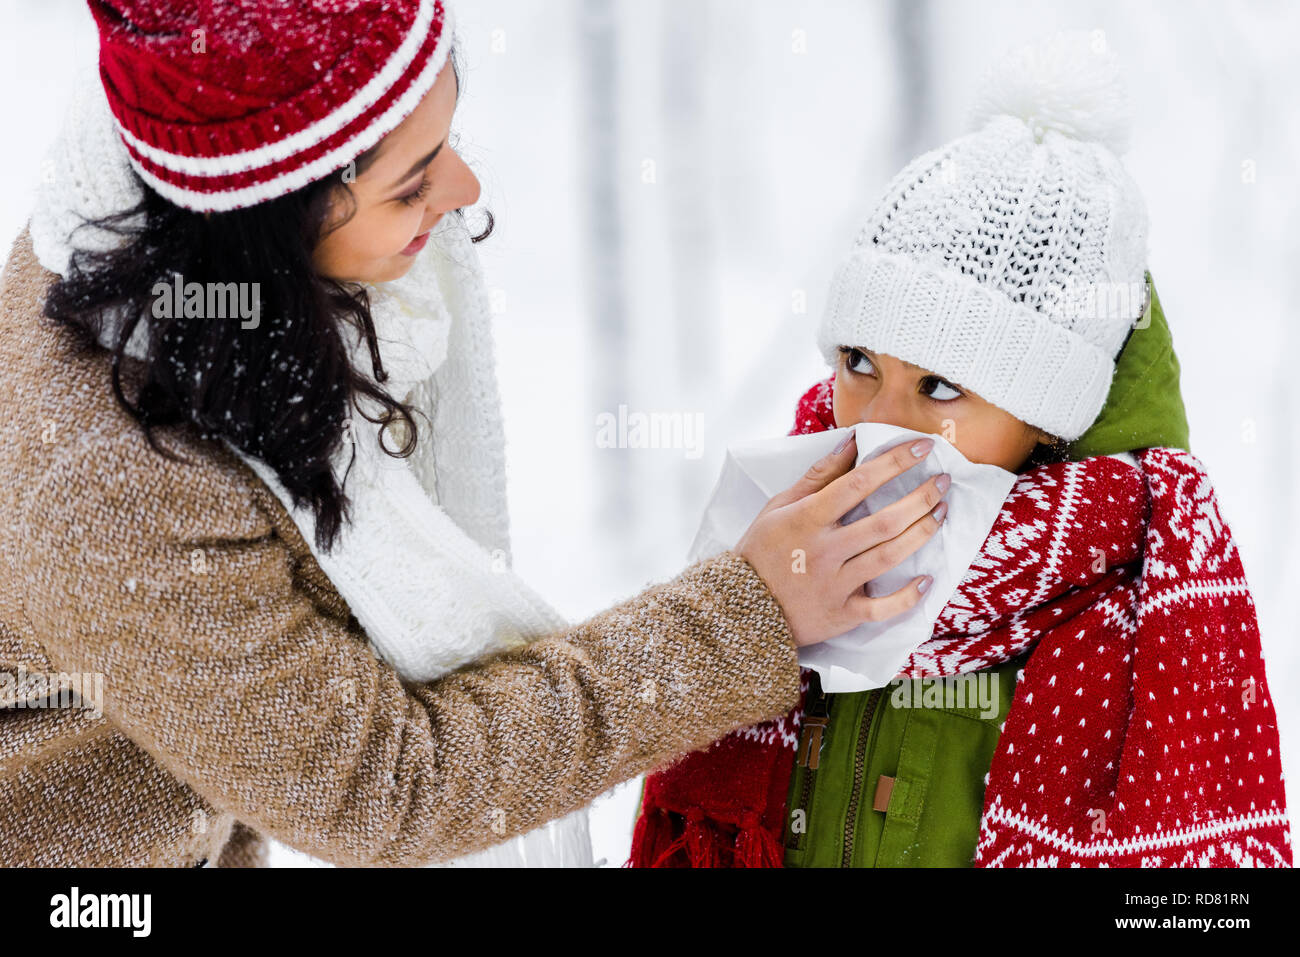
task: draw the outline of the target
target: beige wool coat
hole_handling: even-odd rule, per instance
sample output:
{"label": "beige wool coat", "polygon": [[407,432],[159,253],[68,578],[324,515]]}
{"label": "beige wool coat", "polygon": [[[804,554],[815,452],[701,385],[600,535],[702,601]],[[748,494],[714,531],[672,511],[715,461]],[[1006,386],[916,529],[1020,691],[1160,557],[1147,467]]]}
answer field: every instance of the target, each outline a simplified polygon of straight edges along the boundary
{"label": "beige wool coat", "polygon": [[422,865],[481,850],[575,810],[614,785],[739,728],[784,713],[795,704],[800,690],[796,649],[779,605],[748,562],[729,551],[582,623],[426,684],[406,683],[378,657],[275,495],[225,447],[178,427],[157,430],[160,443],[187,460],[175,463],[156,453],[110,391],[109,356],[42,316],[43,293],[57,277],[36,261],[26,229],[13,244],[0,287],[0,865],[179,866],[263,864],[267,836],[339,865]]}

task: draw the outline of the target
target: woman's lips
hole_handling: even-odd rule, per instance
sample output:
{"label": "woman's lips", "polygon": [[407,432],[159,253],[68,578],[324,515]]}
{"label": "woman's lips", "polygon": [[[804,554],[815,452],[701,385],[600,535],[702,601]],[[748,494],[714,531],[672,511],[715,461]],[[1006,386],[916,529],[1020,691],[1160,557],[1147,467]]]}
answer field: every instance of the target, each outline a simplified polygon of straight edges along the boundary
{"label": "woman's lips", "polygon": [[436,228],[445,214],[439,215],[430,228],[423,233],[419,235],[406,247],[401,252],[402,255],[413,256],[423,248],[427,241],[433,229]]}
{"label": "woman's lips", "polygon": [[431,232],[431,229],[416,237],[410,244],[401,251],[402,255],[413,256],[423,248],[427,241]]}

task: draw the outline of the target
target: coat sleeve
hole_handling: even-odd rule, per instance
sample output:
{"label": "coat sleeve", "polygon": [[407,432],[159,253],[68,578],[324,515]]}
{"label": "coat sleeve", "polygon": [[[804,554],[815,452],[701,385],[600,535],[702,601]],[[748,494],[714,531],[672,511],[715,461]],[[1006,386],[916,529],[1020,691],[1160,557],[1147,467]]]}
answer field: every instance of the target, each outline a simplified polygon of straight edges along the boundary
{"label": "coat sleeve", "polygon": [[302,557],[270,520],[271,493],[232,457],[193,464],[173,462],[117,437],[86,440],[54,461],[25,498],[26,543],[17,564],[26,581],[28,617],[54,663],[63,670],[102,673],[104,716],[169,772],[252,830],[340,865],[422,865],[481,850],[575,810],[614,785],[741,727],[787,712],[798,699],[797,652],[780,607],[752,567],[732,551],[715,556],[586,621],[426,683],[408,683],[373,654],[357,622],[328,609],[294,575]]}
{"label": "coat sleeve", "polygon": [[266,840],[242,822],[235,822],[231,834],[220,853],[216,866],[220,868],[247,868],[266,867],[269,851]]}

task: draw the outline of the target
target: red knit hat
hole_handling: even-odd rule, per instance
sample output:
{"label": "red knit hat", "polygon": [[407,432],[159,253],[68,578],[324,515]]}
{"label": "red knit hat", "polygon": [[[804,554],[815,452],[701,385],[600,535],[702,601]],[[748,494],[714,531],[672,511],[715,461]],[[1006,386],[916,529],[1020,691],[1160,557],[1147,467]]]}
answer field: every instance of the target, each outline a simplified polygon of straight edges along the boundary
{"label": "red knit hat", "polygon": [[99,75],[133,166],[149,185],[174,204],[196,211],[222,211],[250,206],[290,193],[346,165],[399,125],[434,85],[450,51],[453,20],[444,0],[385,0],[381,3],[352,0],[88,0],[100,34]]}

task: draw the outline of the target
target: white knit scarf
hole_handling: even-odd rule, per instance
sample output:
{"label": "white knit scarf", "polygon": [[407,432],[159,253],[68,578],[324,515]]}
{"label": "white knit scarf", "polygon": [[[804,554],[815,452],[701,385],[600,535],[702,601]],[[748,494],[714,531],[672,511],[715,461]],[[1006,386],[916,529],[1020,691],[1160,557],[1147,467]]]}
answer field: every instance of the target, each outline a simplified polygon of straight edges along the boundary
{"label": "white knit scarf", "polygon": [[[340,481],[356,448],[346,487],[352,514],[329,554],[317,549],[313,513],[295,505],[273,471],[264,462],[233,450],[282,501],[321,566],[364,629],[376,653],[408,681],[427,682],[494,651],[515,647],[566,627],[566,621],[510,570],[504,444],[487,294],[476,250],[460,216],[444,215],[408,273],[394,282],[366,285],[389,393],[424,413],[416,416],[420,437],[415,454],[402,460],[380,450],[377,425],[354,413],[349,437],[334,464]],[[140,195],[96,72],[82,69],[61,135],[47,154],[30,227],[35,253],[46,268],[65,276],[72,248],[105,250],[121,239],[86,227],[71,235],[76,224],[133,206]],[[585,811],[580,811],[489,850],[451,862],[459,866],[591,866],[592,856]],[[344,330],[355,369],[373,378],[365,337],[349,327]],[[126,353],[143,357],[146,324],[138,324]],[[106,321],[103,344],[116,342],[116,327]],[[388,448],[400,446],[389,429]]]}

